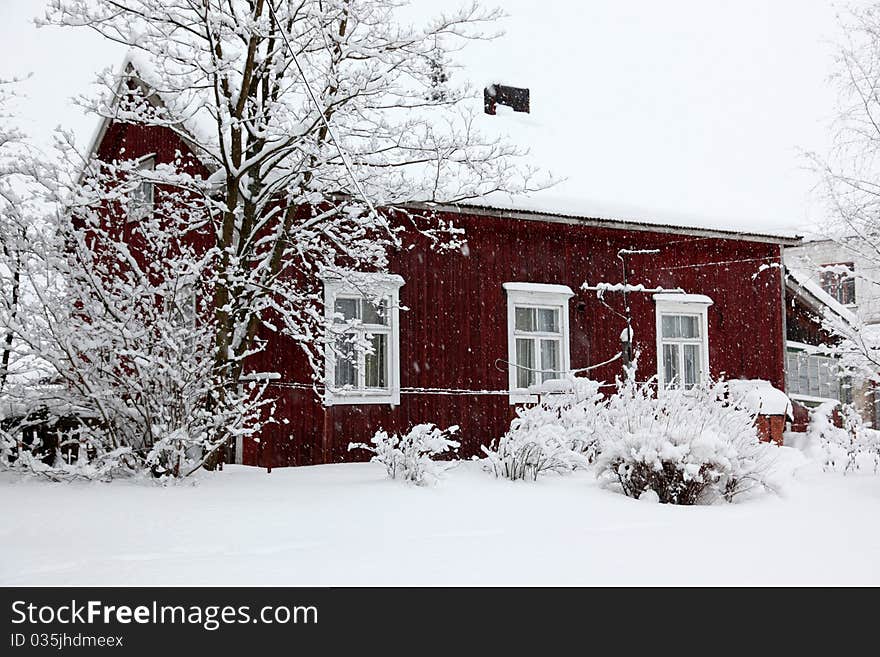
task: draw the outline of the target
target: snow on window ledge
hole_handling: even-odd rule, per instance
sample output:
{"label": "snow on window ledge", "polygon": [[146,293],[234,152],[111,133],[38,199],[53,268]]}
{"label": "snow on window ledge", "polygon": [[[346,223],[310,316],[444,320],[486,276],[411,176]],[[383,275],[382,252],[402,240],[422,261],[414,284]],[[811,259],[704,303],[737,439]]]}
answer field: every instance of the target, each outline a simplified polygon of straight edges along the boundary
{"label": "snow on window ledge", "polygon": [[501,286],[509,293],[514,292],[518,292],[534,294],[562,295],[570,298],[574,293],[570,287],[565,285],[522,282],[506,282]]}
{"label": "snow on window ledge", "polygon": [[709,306],[715,303],[710,297],[700,294],[659,293],[653,295],[654,301],[658,303],[683,304],[696,304]]}

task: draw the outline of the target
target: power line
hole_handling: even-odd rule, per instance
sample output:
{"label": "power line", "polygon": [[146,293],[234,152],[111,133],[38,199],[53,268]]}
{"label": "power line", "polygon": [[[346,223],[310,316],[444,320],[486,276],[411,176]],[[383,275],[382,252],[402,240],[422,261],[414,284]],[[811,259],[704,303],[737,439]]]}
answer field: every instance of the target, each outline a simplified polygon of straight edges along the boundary
{"label": "power line", "polygon": [[723,261],[710,261],[702,263],[697,263],[686,265],[682,265],[662,267],[656,267],[655,269],[664,271],[691,268],[696,268],[713,265],[723,265],[750,262],[766,261],[771,260],[776,260],[776,256],[765,256],[759,257],[727,260]]}

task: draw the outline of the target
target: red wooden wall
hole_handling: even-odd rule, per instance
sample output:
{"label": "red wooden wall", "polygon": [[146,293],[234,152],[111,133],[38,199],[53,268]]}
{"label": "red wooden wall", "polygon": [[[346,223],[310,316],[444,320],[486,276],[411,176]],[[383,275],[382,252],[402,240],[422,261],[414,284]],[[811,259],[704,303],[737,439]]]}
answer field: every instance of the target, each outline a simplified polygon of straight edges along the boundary
{"label": "red wooden wall", "polygon": [[[433,394],[406,390],[412,388],[507,390],[508,374],[495,368],[496,359],[508,359],[505,281],[565,284],[577,293],[569,302],[571,368],[581,368],[607,360],[619,351],[623,322],[602,305],[595,293],[580,291],[582,283],[621,282],[620,261],[615,257],[619,248],[660,249],[657,255],[631,257],[628,281],[706,294],[715,301],[709,313],[710,372],[732,378],[763,378],[784,390],[782,291],[779,268],[766,269],[753,279],[760,265],[780,261],[780,246],[775,244],[475,215],[448,215],[465,230],[468,246],[464,253],[439,254],[423,243],[392,256],[390,270],[406,279],[401,291],[400,337],[402,394],[400,407],[361,405],[320,406],[312,391],[285,387],[285,383],[307,383],[307,365],[295,344],[281,336],[272,337],[262,366],[283,376],[273,391],[278,400],[275,418],[289,421],[268,427],[260,444],[245,448],[245,463],[264,465],[292,465],[342,461],[360,457],[346,452],[349,441],[367,441],[377,429],[403,430],[419,422],[461,426],[462,455],[479,454],[479,447],[502,435],[514,414],[506,395]],[[646,378],[656,373],[654,301],[649,293],[631,295],[635,347],[641,349],[640,374]],[[592,373],[594,378],[611,383],[620,369],[619,361]],[[620,294],[606,294],[606,302],[620,310]]]}

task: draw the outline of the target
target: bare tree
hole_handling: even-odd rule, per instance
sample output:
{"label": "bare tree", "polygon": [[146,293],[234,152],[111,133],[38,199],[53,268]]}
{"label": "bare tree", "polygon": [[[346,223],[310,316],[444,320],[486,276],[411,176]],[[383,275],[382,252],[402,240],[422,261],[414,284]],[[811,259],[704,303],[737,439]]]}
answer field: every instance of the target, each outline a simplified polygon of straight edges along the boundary
{"label": "bare tree", "polygon": [[[151,174],[154,183],[198,199],[204,210],[199,220],[211,234],[212,249],[198,255],[213,333],[213,378],[221,383],[209,404],[224,406],[224,395],[235,395],[250,356],[261,349],[260,329],[285,332],[303,346],[318,380],[326,336],[317,282],[322,275],[346,276],[347,271],[386,271],[388,250],[400,246],[406,235],[417,235],[441,248],[455,244],[460,233],[414,205],[459,202],[497,191],[519,193],[547,186],[531,169],[516,166],[522,151],[496,139],[484,138],[475,128],[475,115],[465,101],[473,96],[467,85],[453,86],[447,70],[454,53],[469,41],[494,37],[487,30],[500,13],[474,4],[441,15],[420,28],[404,24],[398,16],[403,4],[392,0],[50,0],[45,23],[64,26],[85,26],[131,48],[130,64],[120,73],[104,72],[100,97],[79,99],[87,109],[116,121],[166,128],[182,137],[210,174],[204,177],[185,164],[160,167]],[[108,163],[91,162],[90,168],[107,170]]]}
{"label": "bare tree", "polygon": [[[875,4],[867,7],[852,8],[842,14],[840,20],[843,37],[837,48],[833,79],[839,94],[839,105],[833,128],[833,147],[827,156],[810,154],[810,158],[820,177],[830,219],[822,229],[852,255],[852,259],[860,263],[854,273],[869,287],[880,286],[880,5]],[[880,368],[880,333],[865,326],[861,319],[849,320],[829,311],[823,319],[826,328],[841,339],[834,351],[841,357],[844,370],[861,378],[876,378]]]}

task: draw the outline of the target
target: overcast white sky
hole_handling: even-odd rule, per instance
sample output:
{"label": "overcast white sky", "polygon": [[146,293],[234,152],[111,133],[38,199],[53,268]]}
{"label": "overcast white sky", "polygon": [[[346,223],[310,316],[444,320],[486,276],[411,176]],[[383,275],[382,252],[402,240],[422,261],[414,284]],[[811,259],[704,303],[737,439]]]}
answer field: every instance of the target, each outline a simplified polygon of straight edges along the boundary
{"label": "overcast white sky", "polygon": [[[837,36],[834,5],[828,0],[665,0],[507,0],[497,3],[511,16],[500,24],[507,34],[495,42],[474,44],[461,57],[465,67],[454,75],[471,79],[481,87],[492,81],[531,88],[533,113],[526,121],[508,120],[510,138],[532,148],[534,161],[569,179],[550,194],[709,218],[726,218],[751,228],[790,229],[821,221],[821,206],[810,193],[816,179],[804,167],[801,150],[826,150],[835,97],[826,80],[831,70],[831,43]],[[40,138],[58,125],[73,129],[83,143],[87,142],[96,122],[71,104],[70,97],[87,91],[96,71],[120,63],[124,51],[85,30],[36,29],[29,21],[43,11],[45,0],[0,0],[0,77],[33,73],[21,90],[28,96],[20,105],[26,128]],[[448,2],[417,0],[418,6],[443,8]]]}

